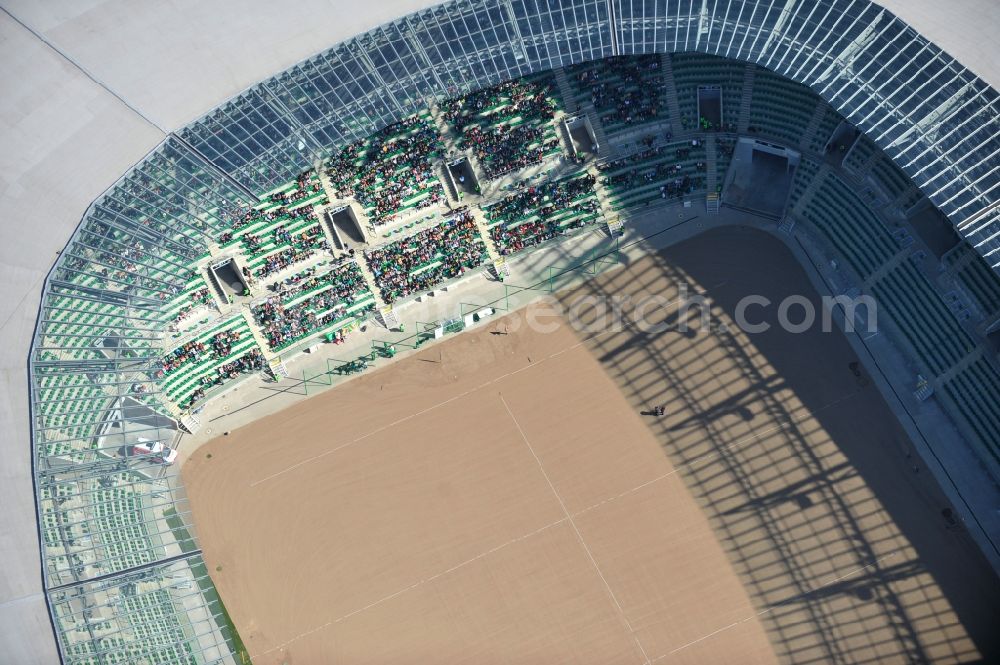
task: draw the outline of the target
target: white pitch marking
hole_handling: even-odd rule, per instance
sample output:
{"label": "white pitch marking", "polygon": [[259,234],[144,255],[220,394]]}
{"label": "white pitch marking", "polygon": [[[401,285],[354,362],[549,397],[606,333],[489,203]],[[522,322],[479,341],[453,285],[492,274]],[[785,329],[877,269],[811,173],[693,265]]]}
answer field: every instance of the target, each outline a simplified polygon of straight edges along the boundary
{"label": "white pitch marking", "polygon": [[[666,653],[651,660],[650,663],[654,663],[727,630],[767,614],[785,605],[780,603],[746,617],[689,642]],[[852,570],[840,576],[822,584],[811,590],[813,592],[852,576],[857,573],[873,567],[890,558],[896,555],[898,551],[887,554],[872,563]]]}
{"label": "white pitch marking", "polygon": [[579,542],[604,585],[609,596],[616,607],[627,629],[632,637],[642,656],[645,665],[650,663],[649,658],[641,644],[624,611],[596,561],[589,547],[582,536],[565,504],[548,475],[520,425],[501,393],[500,399],[517,429],[526,446],[534,458],[542,474],[562,509]]}

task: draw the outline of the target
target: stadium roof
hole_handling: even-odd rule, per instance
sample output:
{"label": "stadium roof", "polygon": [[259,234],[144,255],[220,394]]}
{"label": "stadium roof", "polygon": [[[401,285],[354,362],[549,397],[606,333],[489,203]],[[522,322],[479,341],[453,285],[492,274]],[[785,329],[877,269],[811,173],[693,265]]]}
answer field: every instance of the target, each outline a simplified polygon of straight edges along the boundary
{"label": "stadium roof", "polygon": [[[0,581],[0,643],[13,663],[55,662],[56,656],[41,584],[30,463],[26,360],[45,276],[90,202],[170,133],[248,87],[333,44],[412,11],[438,3],[425,0],[381,0],[360,5],[346,0],[305,0],[294,8],[267,0],[175,0],[171,2],[108,0],[0,0],[0,78],[0,176],[2,180],[3,240],[0,244],[0,281],[5,287],[0,298],[0,380],[0,506],[0,555],[6,566]],[[1000,51],[993,40],[1000,29],[1000,4],[992,0],[879,0],[889,9],[996,89],[1000,88]]]}

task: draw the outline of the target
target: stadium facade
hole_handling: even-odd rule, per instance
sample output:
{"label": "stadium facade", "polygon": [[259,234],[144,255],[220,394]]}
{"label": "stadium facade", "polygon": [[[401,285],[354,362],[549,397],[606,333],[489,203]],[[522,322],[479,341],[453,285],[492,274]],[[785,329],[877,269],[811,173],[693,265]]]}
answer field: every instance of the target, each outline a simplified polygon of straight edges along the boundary
{"label": "stadium facade", "polygon": [[[428,102],[538,72],[617,55],[698,52],[755,64],[809,87],[888,156],[994,270],[1000,270],[1000,125],[996,90],[888,10],[867,0],[710,2],[473,0],[447,3],[407,15],[330,48],[250,88],[191,123],[173,132],[92,203],[46,280],[29,362],[33,484],[41,547],[44,595],[63,662],[229,662],[235,649],[195,540],[183,491],[171,469],[144,457],[119,453],[140,444],[171,443],[181,414],[167,402],[152,369],[169,322],[161,295],[186,287],[185,267],[203,255],[229,208],[256,205],[259,195],[296,178],[345,145],[426,107]],[[124,283],[94,256],[125,253],[141,273],[138,281]]]}

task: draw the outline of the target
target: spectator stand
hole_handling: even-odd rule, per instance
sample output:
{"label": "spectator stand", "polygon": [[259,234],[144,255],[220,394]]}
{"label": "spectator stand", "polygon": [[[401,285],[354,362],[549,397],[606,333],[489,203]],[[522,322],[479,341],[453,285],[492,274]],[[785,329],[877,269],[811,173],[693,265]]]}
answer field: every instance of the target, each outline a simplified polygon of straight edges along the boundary
{"label": "spectator stand", "polygon": [[646,55],[614,57],[582,63],[566,68],[566,76],[576,104],[585,110],[592,109],[605,133],[613,138],[641,131],[648,131],[652,128],[665,132],[670,130],[669,116],[660,55]]}
{"label": "spectator stand", "polygon": [[243,375],[264,369],[266,365],[266,360],[244,318],[238,313],[197,330],[172,346],[163,356],[155,377],[161,380],[161,387],[167,398],[181,410],[189,410],[196,404],[206,399],[209,393],[216,393],[218,388]]}
{"label": "spectator stand", "polygon": [[638,206],[648,206],[654,203],[665,203],[704,194],[706,183],[705,175],[706,157],[703,142],[698,139],[684,141],[664,142],[649,140],[635,151],[624,156],[598,163],[597,168],[599,173],[598,184],[607,211],[619,211]]}
{"label": "spectator stand", "polygon": [[364,252],[365,261],[385,304],[390,305],[424,291],[432,290],[464,275],[467,271],[480,267],[489,260],[489,253],[470,210],[463,209],[435,225],[403,238]]}
{"label": "spectator stand", "polygon": [[789,146],[798,146],[810,127],[820,99],[815,93],[805,86],[791,81],[761,67],[755,67],[752,86],[748,133]]}
{"label": "spectator stand", "polygon": [[561,154],[562,149],[554,121],[558,119],[559,105],[555,82],[551,72],[508,81],[467,95],[449,99],[440,103],[439,110],[445,122],[458,138],[456,143],[462,151],[467,151],[481,175],[480,181],[484,183],[540,164]]}
{"label": "spectator stand", "polygon": [[274,353],[285,353],[308,337],[331,335],[337,338],[357,323],[369,317],[375,308],[375,299],[354,259],[342,259],[330,265],[317,265],[303,270],[275,285],[275,294],[255,301],[250,307],[252,317],[270,351]]}
{"label": "spectator stand", "polygon": [[603,222],[603,214],[596,191],[596,176],[584,171],[559,180],[549,181],[526,187],[482,208],[490,238],[500,256],[509,256],[565,235],[574,230]]}
{"label": "spectator stand", "polygon": [[444,189],[439,179],[434,162],[443,155],[444,146],[428,110],[426,110],[382,129],[368,137],[350,144],[328,160],[325,170],[331,186],[339,199],[353,198],[360,204],[369,223],[375,227],[406,220],[444,202]]}

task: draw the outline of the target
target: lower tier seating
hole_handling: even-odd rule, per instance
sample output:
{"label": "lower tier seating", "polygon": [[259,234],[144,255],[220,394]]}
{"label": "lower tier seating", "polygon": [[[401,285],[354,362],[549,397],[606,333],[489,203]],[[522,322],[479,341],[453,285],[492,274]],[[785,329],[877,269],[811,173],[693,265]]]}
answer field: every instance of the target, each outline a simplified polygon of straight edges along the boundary
{"label": "lower tier seating", "polygon": [[940,375],[975,348],[972,340],[954,317],[946,304],[926,278],[909,260],[904,260],[874,283],[872,290],[880,309],[879,315],[888,314],[897,325],[922,363],[935,375]]}
{"label": "lower tier seating", "polygon": [[465,210],[435,226],[408,237],[365,252],[364,256],[386,303],[390,304],[413,293],[433,288],[487,262],[488,251],[470,212]]}
{"label": "lower tier seating", "polygon": [[249,373],[265,368],[264,358],[243,316],[234,316],[194,335],[191,339],[174,348],[164,356],[157,378],[162,379],[162,389],[169,398],[182,409],[187,408],[203,397],[209,389],[223,384],[245,373]]}
{"label": "lower tier seating", "polygon": [[329,269],[311,268],[285,281],[279,294],[253,306],[251,312],[272,351],[281,351],[307,336],[341,329],[374,309],[375,299],[368,289],[358,265],[351,259]]}
{"label": "lower tier seating", "polygon": [[705,183],[704,173],[706,168],[704,146],[698,141],[696,146],[689,142],[679,142],[645,149],[631,155],[602,163],[598,167],[603,185],[608,193],[608,203],[613,211],[650,203],[658,200],[680,198],[698,192],[704,191]]}
{"label": "lower tier seating", "polygon": [[943,383],[942,389],[954,404],[953,415],[962,421],[975,435],[986,448],[996,461],[1000,462],[1000,372],[984,358],[971,364]]}
{"label": "lower tier seating", "polygon": [[560,180],[529,187],[483,209],[492,239],[500,254],[506,256],[546,241],[558,235],[596,222],[601,219],[600,208],[595,189],[595,177],[586,173],[582,173]]}

